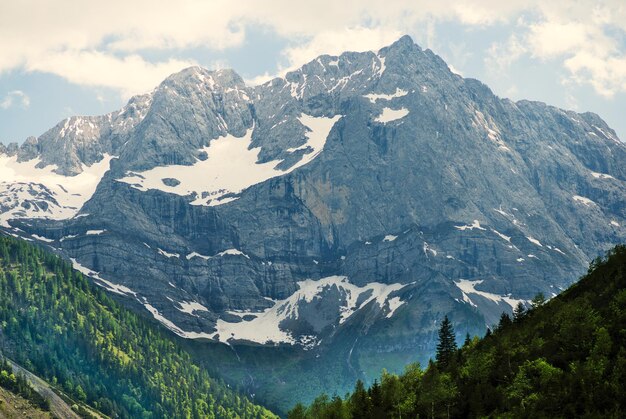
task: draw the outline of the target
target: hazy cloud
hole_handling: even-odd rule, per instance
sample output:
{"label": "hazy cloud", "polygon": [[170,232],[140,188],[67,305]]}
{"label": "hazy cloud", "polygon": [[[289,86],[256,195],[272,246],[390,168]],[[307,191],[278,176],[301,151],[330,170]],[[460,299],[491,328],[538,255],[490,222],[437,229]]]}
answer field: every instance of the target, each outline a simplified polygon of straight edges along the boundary
{"label": "hazy cloud", "polygon": [[171,59],[165,62],[150,63],[138,54],[128,55],[121,58],[114,55],[97,51],[66,51],[62,52],[52,52],[43,56],[41,61],[32,61],[25,66],[28,71],[34,71],[47,72],[58,75],[71,82],[81,85],[113,88],[119,91],[123,97],[128,98],[134,94],[148,92],[158,85],[161,81],[169,75],[184,68],[196,64],[192,61],[186,61]]}
{"label": "hazy cloud", "polygon": [[29,96],[20,90],[15,90],[7,93],[0,101],[0,108],[5,109],[5,110],[10,108],[17,107],[21,108],[26,109],[30,106],[30,100]]}
{"label": "hazy cloud", "polygon": [[485,59],[487,66],[503,71],[523,56],[544,61],[553,60],[560,63],[567,75],[564,83],[586,84],[591,85],[598,94],[609,97],[619,92],[626,92],[626,46],[624,42],[626,34],[626,6],[622,1],[611,1],[547,2],[538,7],[535,19],[521,18],[517,20],[516,33],[510,35],[507,41],[493,43]]}
{"label": "hazy cloud", "polygon": [[[246,30],[252,25],[262,25],[290,42],[283,52],[287,65],[282,71],[304,63],[321,53],[337,53],[346,49],[358,50],[375,49],[406,33],[416,35],[431,47],[435,44],[433,27],[436,23],[453,22],[463,26],[480,28],[495,26],[503,28],[504,39],[497,41],[485,55],[491,65],[504,69],[523,56],[558,61],[573,83],[590,84],[600,94],[607,96],[626,89],[626,56],[623,41],[626,30],[626,8],[622,0],[539,1],[535,0],[452,0],[435,2],[423,0],[361,0],[298,2],[283,0],[241,0],[236,2],[224,0],[180,0],[174,5],[166,0],[113,0],[80,4],[73,0],[25,0],[17,2],[0,2],[0,72],[18,69],[56,74],[76,84],[115,88],[125,96],[149,90],[168,74],[191,64],[192,60],[178,58],[181,51],[198,47],[220,50],[241,46],[246,39]],[[172,57],[153,62],[145,51],[159,51]]]}

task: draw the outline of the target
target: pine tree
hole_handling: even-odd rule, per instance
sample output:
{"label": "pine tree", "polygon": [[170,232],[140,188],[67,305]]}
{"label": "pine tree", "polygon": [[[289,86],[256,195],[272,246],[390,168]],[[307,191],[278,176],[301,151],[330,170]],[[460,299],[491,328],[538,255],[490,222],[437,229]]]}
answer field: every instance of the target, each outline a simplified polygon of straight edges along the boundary
{"label": "pine tree", "polygon": [[498,326],[498,329],[501,329],[506,327],[512,323],[511,319],[507,313],[503,312],[501,315]]}
{"label": "pine tree", "polygon": [[371,409],[372,411],[371,400],[367,391],[364,386],[363,382],[359,379],[355,385],[355,389],[353,393],[350,398],[351,407],[352,411],[352,417],[355,419],[365,419],[371,416]]}
{"label": "pine tree", "polygon": [[523,303],[519,302],[513,312],[513,320],[516,322],[520,320],[526,313],[526,309]]}
{"label": "pine tree", "polygon": [[438,333],[439,341],[436,348],[436,359],[439,366],[444,367],[448,366],[453,357],[455,352],[457,349],[454,330],[452,324],[446,315],[442,323]]}
{"label": "pine tree", "polygon": [[371,416],[376,418],[385,416],[384,415],[382,389],[380,384],[376,378],[368,391],[368,395],[371,401],[372,407]]}
{"label": "pine tree", "polygon": [[546,301],[546,299],[543,293],[539,291],[531,301],[531,305],[533,309],[534,309],[543,305]]}
{"label": "pine tree", "polygon": [[469,333],[470,332],[466,333],[465,341],[464,342],[463,347],[468,347],[471,343],[471,338]]}

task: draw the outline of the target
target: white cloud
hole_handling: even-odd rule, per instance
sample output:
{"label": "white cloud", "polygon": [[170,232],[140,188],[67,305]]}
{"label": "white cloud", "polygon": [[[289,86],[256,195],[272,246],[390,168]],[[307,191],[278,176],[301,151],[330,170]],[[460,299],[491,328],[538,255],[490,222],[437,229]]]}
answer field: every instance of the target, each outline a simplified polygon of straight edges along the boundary
{"label": "white cloud", "polygon": [[559,63],[567,74],[564,83],[589,84],[599,95],[610,97],[619,92],[626,92],[626,53],[623,39],[626,34],[626,9],[620,1],[595,2],[591,1],[573,2],[545,2],[536,11],[535,19],[519,18],[515,34],[510,35],[506,42],[493,43],[485,59],[486,66],[501,72],[506,70],[521,57],[526,56],[543,61],[551,60]]}
{"label": "white cloud", "polygon": [[626,55],[612,56],[606,56],[591,50],[579,52],[566,59],[564,64],[566,69],[571,73],[571,80],[580,84],[589,84],[594,88],[597,93],[607,97],[611,97],[618,92],[626,92]]}
{"label": "white cloud", "polygon": [[111,54],[95,51],[66,51],[59,53],[51,53],[39,61],[30,63],[25,67],[29,71],[38,71],[56,74],[74,83],[86,86],[108,87],[120,91],[123,97],[128,98],[134,94],[143,93],[151,90],[170,74],[195,64],[193,61],[184,61],[172,59],[164,62],[150,63],[137,54],[129,55],[119,58]]}
{"label": "white cloud", "polygon": [[507,71],[513,63],[519,59],[523,55],[528,52],[527,48],[518,38],[515,34],[512,34],[506,42],[502,43],[497,42],[492,44],[487,52],[485,60],[487,68],[489,71],[501,73]]}
{"label": "white cloud", "polygon": [[[276,77],[276,74],[271,74],[267,71],[262,74],[261,74],[249,79],[245,79],[245,81],[246,85],[251,86],[257,86],[262,84]],[[285,70],[281,70],[282,73]]]}
{"label": "white cloud", "polygon": [[13,90],[15,91],[8,92],[4,98],[0,102],[0,108],[5,109],[5,110],[16,106],[21,108],[26,109],[30,106],[30,100],[29,96],[20,90]]}
{"label": "white cloud", "polygon": [[391,29],[375,28],[356,27],[337,30],[331,30],[319,33],[307,42],[285,49],[282,54],[287,58],[290,68],[294,68],[312,60],[323,54],[334,55],[338,55],[345,51],[358,51],[377,50],[384,46],[391,44],[403,34],[396,30]]}
{"label": "white cloud", "polygon": [[543,58],[548,58],[571,52],[582,45],[587,41],[591,27],[579,22],[563,22],[545,21],[543,22],[529,25],[529,32],[526,38],[528,43],[528,49],[535,56]]}
{"label": "white cloud", "polygon": [[329,0],[298,2],[283,0],[210,0],[178,0],[175,6],[167,0],[114,0],[77,4],[75,0],[0,1],[0,72],[18,69],[56,74],[74,83],[90,86],[111,87],[127,95],[151,89],[167,74],[191,63],[188,59],[166,58],[156,62],[147,58],[146,51],[158,51],[164,56],[198,47],[219,50],[242,46],[249,25],[260,25],[289,40],[289,47],[283,51],[288,67],[298,66],[321,53],[337,53],[344,50],[375,49],[405,33],[415,35],[429,47],[434,47],[434,28],[437,23],[454,22],[466,27],[494,26],[513,34],[507,41],[496,43],[488,53],[491,65],[499,69],[508,67],[523,55],[542,60],[558,60],[573,82],[590,84],[601,94],[607,95],[626,90],[623,37],[626,30],[626,8],[621,0],[540,1],[536,0],[452,0],[435,2],[428,0],[347,0],[340,2]]}

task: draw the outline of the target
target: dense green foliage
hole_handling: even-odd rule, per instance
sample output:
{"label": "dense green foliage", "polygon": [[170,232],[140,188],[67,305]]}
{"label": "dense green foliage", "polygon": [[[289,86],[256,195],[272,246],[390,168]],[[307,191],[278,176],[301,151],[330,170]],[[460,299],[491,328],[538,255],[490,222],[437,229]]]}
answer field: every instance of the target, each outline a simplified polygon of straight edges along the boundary
{"label": "dense green foliage", "polygon": [[626,246],[618,246],[603,259],[597,259],[591,265],[587,276],[560,295],[548,302],[540,295],[534,299],[529,310],[518,307],[512,319],[504,315],[498,326],[482,339],[468,339],[447,363],[432,361],[424,371],[417,364],[409,365],[404,374],[398,376],[384,372],[381,379],[366,390],[362,383],[358,382],[353,393],[344,398],[321,395],[308,407],[297,405],[289,414],[289,418],[374,418],[521,417],[530,418],[553,417],[626,417]]}
{"label": "dense green foliage", "polygon": [[35,391],[26,378],[19,374],[14,374],[13,369],[9,363],[5,360],[1,358],[0,363],[0,386],[20,396],[29,401],[34,405],[44,410],[49,410],[50,406],[50,402]]}
{"label": "dense green foliage", "polygon": [[113,417],[145,418],[158,417],[193,418],[250,418],[273,417],[270,412],[231,391],[225,385],[210,378],[206,371],[194,364],[189,355],[176,344],[169,335],[139,316],[123,308],[63,260],[39,248],[10,238],[0,237],[0,341],[3,351],[18,363],[74,397]]}

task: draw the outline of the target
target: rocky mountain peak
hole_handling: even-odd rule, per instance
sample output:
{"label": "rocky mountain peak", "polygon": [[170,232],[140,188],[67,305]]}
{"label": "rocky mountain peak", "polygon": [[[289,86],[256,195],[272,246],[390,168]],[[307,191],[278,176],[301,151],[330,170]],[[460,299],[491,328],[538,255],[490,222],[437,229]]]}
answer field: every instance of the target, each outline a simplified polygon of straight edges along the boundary
{"label": "rocky mountain peak", "polygon": [[387,47],[384,47],[390,50],[402,50],[406,51],[415,50],[421,51],[421,49],[413,40],[409,35],[404,35]]}
{"label": "rocky mountain peak", "polygon": [[[463,332],[480,333],[507,311],[540,291],[552,296],[586,268],[590,259],[626,237],[626,148],[598,116],[559,109],[536,102],[500,100],[483,83],[453,74],[441,58],[406,37],[376,52],[347,52],[336,56],[324,55],[283,76],[256,87],[247,87],[233,70],[210,71],[195,66],[170,76],[150,95],[131,100],[124,110],[107,116],[73,119],[58,125],[36,143],[56,145],[40,157],[72,167],[64,158],[84,163],[106,152],[119,156],[106,176],[107,165],[90,167],[99,185],[70,190],[54,221],[33,218],[50,215],[43,204],[64,195],[52,186],[72,183],[56,177],[43,188],[7,185],[4,224],[12,233],[43,241],[71,259],[100,285],[139,304],[172,331],[188,338],[204,337],[231,343],[243,341],[300,345],[309,349],[335,345],[331,350],[319,349],[320,358],[347,350],[358,364],[379,365],[386,359],[416,359],[418,348],[432,348],[433,321],[448,313]],[[101,133],[95,142],[85,136],[91,122]]]}
{"label": "rocky mountain peak", "polygon": [[245,90],[246,86],[244,81],[241,76],[231,69],[209,70],[198,66],[194,66],[182,70],[173,74],[164,80],[157,89],[157,91],[165,89],[174,89],[179,93],[188,94],[195,91],[204,94],[212,92],[215,93],[221,93],[226,91],[239,90]]}

